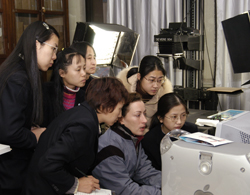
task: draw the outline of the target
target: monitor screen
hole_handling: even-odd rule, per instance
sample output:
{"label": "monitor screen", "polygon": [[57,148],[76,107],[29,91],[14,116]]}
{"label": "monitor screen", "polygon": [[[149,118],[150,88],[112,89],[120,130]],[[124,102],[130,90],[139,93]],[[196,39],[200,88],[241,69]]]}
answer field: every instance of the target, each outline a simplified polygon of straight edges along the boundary
{"label": "monitor screen", "polygon": [[250,29],[249,16],[249,12],[246,13],[242,14],[241,14],[229,19],[222,21],[222,24],[226,41],[230,57],[231,60],[234,73],[237,73],[250,72],[250,57],[249,53],[250,49]]}

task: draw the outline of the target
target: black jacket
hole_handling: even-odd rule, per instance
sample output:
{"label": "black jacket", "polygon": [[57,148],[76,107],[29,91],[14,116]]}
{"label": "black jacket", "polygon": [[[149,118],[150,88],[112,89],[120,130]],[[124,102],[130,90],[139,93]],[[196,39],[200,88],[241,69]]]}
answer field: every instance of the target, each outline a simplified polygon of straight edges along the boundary
{"label": "black jacket", "polygon": [[[149,130],[149,132],[147,132],[141,142],[142,142],[142,147],[143,147],[145,152],[148,157],[149,161],[150,159],[154,168],[155,167],[157,170],[161,170],[161,162],[160,145],[162,138],[166,135],[162,132],[161,127],[161,126],[160,124]],[[181,129],[187,131],[191,133],[197,132],[198,131],[198,127],[194,124],[186,121]]]}
{"label": "black jacket", "polygon": [[31,86],[23,64],[18,64],[19,68],[17,72],[12,75],[8,80],[5,88],[0,99],[0,143],[10,145],[12,149],[11,152],[5,153],[7,154],[0,155],[0,188],[4,189],[8,189],[21,188],[24,180],[27,168],[29,162],[34,149],[37,143],[36,137],[31,131],[31,118],[33,105],[32,96]]}
{"label": "black jacket", "polygon": [[[43,122],[41,126],[43,127],[47,127],[52,120],[57,117],[57,114],[55,112],[54,105],[55,107],[54,101],[58,101],[55,98],[55,94],[54,83],[52,82],[47,82],[43,84],[43,111],[44,115],[43,116]],[[73,106],[77,106],[78,105],[85,100],[85,91],[81,88],[76,94],[75,105]],[[62,105],[61,105],[62,107],[64,106]]]}
{"label": "black jacket", "polygon": [[41,136],[30,164],[26,181],[24,186],[25,192],[22,194],[29,195],[42,195],[47,194],[51,195],[56,194],[65,194],[70,189],[71,189],[75,181],[75,177],[82,177],[82,174],[78,172],[77,168],[86,174],[91,170],[97,153],[99,128],[98,119],[95,110],[90,107],[85,101],[79,105],[62,113],[54,120],[50,124]]}

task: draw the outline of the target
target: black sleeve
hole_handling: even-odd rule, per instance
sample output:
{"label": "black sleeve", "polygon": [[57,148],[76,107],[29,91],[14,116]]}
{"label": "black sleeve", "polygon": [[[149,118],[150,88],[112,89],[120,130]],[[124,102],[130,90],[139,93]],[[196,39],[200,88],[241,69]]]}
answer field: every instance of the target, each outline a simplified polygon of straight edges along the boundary
{"label": "black sleeve", "polygon": [[191,133],[198,132],[198,128],[196,124],[189,122],[186,121],[183,126],[182,129]]}
{"label": "black sleeve", "polygon": [[151,130],[147,133],[146,133],[141,143],[146,155],[148,156],[148,158],[152,163],[152,165],[155,169],[160,170],[161,170],[161,162],[160,145],[160,141],[158,140],[162,140],[160,138],[156,138],[156,136],[151,134]]}
{"label": "black sleeve", "polygon": [[41,127],[47,127],[50,123],[55,117],[55,111],[54,106],[55,106],[53,102],[54,102],[55,95],[54,91],[55,92],[53,85],[53,82],[45,82],[47,83],[43,83],[43,124],[42,122]]}
{"label": "black sleeve", "polygon": [[[67,167],[74,161],[77,165],[82,160],[89,161],[88,156],[90,147],[93,143],[93,136],[92,129],[86,126],[70,126],[61,134],[60,138],[47,149],[46,153],[42,154],[38,164],[38,169],[39,173],[52,187],[56,187],[59,191],[59,193],[64,193],[70,189],[73,185],[75,181],[75,177],[69,172]],[[39,144],[46,144],[44,139],[40,141],[39,140]]]}
{"label": "black sleeve", "polygon": [[31,132],[31,114],[26,114],[32,111],[33,102],[32,101],[31,89],[30,84],[26,75],[22,73],[16,73],[10,77],[2,94],[0,102],[0,143],[9,145],[14,148],[27,149],[32,149],[36,147],[37,141],[34,133]]}

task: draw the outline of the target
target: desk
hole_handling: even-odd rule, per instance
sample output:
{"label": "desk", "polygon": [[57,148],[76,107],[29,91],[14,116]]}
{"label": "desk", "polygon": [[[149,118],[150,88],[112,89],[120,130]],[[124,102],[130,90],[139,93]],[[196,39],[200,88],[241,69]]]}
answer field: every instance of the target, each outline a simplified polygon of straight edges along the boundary
{"label": "desk", "polygon": [[[208,118],[206,117],[217,113],[219,113],[215,110],[205,110],[193,109],[189,109],[189,114],[186,120],[186,121],[190,122],[195,123],[197,118],[206,119]],[[204,126],[198,126],[198,130],[199,132],[203,132],[211,135],[215,135],[215,129],[214,127]]]}

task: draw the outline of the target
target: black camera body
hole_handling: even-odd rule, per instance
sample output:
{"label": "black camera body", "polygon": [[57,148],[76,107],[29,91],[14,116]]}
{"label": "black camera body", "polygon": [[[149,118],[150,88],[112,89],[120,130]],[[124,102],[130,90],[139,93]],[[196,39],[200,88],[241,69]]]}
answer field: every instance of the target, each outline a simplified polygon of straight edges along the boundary
{"label": "black camera body", "polygon": [[183,53],[184,50],[201,50],[202,47],[201,42],[201,37],[199,33],[199,30],[189,27],[186,26],[186,23],[169,23],[169,29],[161,29],[159,35],[154,35],[154,42],[158,42],[159,46],[159,50],[160,54],[174,54]]}

